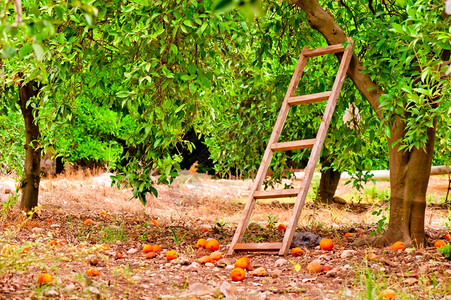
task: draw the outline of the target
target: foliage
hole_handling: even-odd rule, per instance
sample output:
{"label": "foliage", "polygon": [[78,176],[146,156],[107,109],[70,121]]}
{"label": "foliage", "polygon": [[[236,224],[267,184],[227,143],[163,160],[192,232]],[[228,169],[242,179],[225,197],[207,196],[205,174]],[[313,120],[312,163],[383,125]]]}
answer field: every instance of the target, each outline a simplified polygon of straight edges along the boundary
{"label": "foliage", "polygon": [[[209,126],[204,130],[209,132],[206,142],[216,163],[214,168],[221,174],[235,173],[248,177],[254,176],[273,128],[279,110],[295,67],[300,50],[303,45],[313,48],[324,46],[322,38],[309,27],[305,19],[298,9],[286,2],[274,1],[266,1],[264,7],[266,14],[256,19],[253,26],[241,33],[242,42],[228,46],[233,54],[225,58],[218,66],[225,75],[215,86],[216,94],[210,98],[211,113],[207,116]],[[383,146],[385,138],[378,140],[379,122],[374,116],[372,110],[352,85],[346,82],[322,153],[323,158],[330,157],[333,162],[332,167],[341,171],[347,171],[355,175],[354,185],[358,186],[358,181],[365,181],[370,178],[363,170],[387,168],[387,160]],[[287,141],[313,138],[318,128],[326,103],[293,106],[288,117],[280,140]],[[297,95],[321,92],[331,89],[338,64],[333,56],[324,56],[308,62],[297,91]],[[276,153],[270,167],[273,172],[272,179],[278,183],[288,168],[304,168],[310,150],[298,150],[285,153],[280,152]],[[344,124],[340,118],[349,104],[355,102],[364,121],[354,124]]]}
{"label": "foliage", "polygon": [[451,245],[450,243],[446,243],[446,245],[439,248],[438,247],[438,251],[442,253],[448,260],[451,260]]}
{"label": "foliage", "polygon": [[20,176],[22,171],[21,167],[24,159],[23,145],[24,141],[23,133],[24,129],[23,121],[21,119],[21,115],[7,107],[4,107],[5,115],[0,115],[0,172],[6,174],[15,173]]}

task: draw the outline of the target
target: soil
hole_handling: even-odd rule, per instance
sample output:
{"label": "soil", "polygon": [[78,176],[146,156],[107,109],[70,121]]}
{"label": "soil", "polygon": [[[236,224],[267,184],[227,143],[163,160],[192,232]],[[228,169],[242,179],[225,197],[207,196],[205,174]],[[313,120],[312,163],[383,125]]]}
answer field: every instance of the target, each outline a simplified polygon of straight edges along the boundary
{"label": "soil", "polygon": [[[304,255],[282,257],[272,253],[238,253],[211,264],[198,264],[197,259],[207,250],[195,248],[198,238],[219,240],[221,253],[226,253],[251,186],[251,181],[214,179],[202,174],[183,174],[171,187],[159,186],[159,197],[149,197],[146,207],[132,197],[132,190],[111,187],[107,176],[88,176],[84,173],[42,180],[39,200],[40,206],[33,216],[28,218],[19,211],[17,204],[0,218],[0,248],[15,247],[0,254],[0,299],[256,299],[364,299],[371,295],[377,297],[384,289],[391,288],[404,297],[416,299],[448,299],[451,292],[451,264],[431,245],[450,230],[451,222],[444,200],[448,184],[447,176],[432,176],[428,196],[429,205],[426,226],[428,246],[424,249],[392,250],[390,246],[385,248],[355,247],[351,244],[356,240],[381,230],[377,225],[387,214],[388,202],[373,197],[383,195],[389,187],[388,181],[378,181],[374,189],[369,184],[364,192],[357,192],[340,182],[337,194],[346,199],[348,203],[321,206],[308,200],[298,226],[298,231],[309,232],[332,239],[335,245],[332,251],[324,251],[317,247],[304,249]],[[247,242],[281,241],[284,232],[276,229],[279,223],[287,224],[293,204],[292,200],[285,199],[278,201],[269,201],[257,204],[252,217],[252,230],[244,237]],[[252,260],[243,282],[233,282],[229,277],[235,260],[244,254]],[[316,259],[333,270],[310,275],[306,269],[307,264]],[[146,243],[159,245],[164,249],[153,258],[146,259],[142,249]],[[54,275],[54,284],[46,286],[37,286],[37,278],[43,271]],[[101,276],[93,277],[85,275],[94,255]],[[165,255],[168,250],[176,250],[180,257],[174,261],[168,261]],[[260,266],[268,272],[267,276],[251,275]],[[93,224],[85,225],[86,218],[93,220]],[[346,232],[352,232],[352,237],[344,238]],[[2,183],[10,182],[12,178],[3,178]]]}

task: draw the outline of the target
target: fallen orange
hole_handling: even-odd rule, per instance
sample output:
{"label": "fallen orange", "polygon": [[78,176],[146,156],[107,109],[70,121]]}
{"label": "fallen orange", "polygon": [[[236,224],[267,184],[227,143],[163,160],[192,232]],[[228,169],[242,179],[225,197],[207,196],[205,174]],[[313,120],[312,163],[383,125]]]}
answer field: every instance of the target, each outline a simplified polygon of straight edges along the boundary
{"label": "fallen orange", "polygon": [[400,250],[404,250],[405,248],[405,246],[403,242],[399,241],[395,242],[392,246],[392,249],[396,251]]}
{"label": "fallen orange", "polygon": [[179,254],[175,251],[173,250],[171,250],[167,252],[166,256],[167,260],[173,260],[177,258],[178,258]]}
{"label": "fallen orange", "polygon": [[219,243],[218,241],[214,239],[209,239],[211,240],[208,240],[205,246],[206,249],[210,251],[215,251],[219,249]]}
{"label": "fallen orange", "polygon": [[143,246],[143,252],[146,253],[153,252],[153,249],[152,245],[148,244],[147,244]]}
{"label": "fallen orange", "polygon": [[207,244],[207,240],[202,238],[198,240],[196,244],[197,248],[205,248],[206,244]]}
{"label": "fallen orange", "polygon": [[333,249],[334,245],[333,241],[330,239],[324,238],[322,239],[321,239],[320,243],[320,247],[322,250],[326,250],[329,251]]}
{"label": "fallen orange", "polygon": [[43,273],[38,276],[38,285],[49,284],[53,282],[53,276],[51,274],[47,273]]}
{"label": "fallen orange", "polygon": [[446,242],[445,241],[440,239],[441,240],[437,240],[434,244],[435,249],[436,248],[440,248],[441,247],[446,246]]}
{"label": "fallen orange", "polygon": [[232,281],[241,281],[245,279],[245,271],[241,268],[234,268],[231,272],[230,274]]}
{"label": "fallen orange", "polygon": [[304,253],[302,249],[303,248],[297,247],[295,248],[293,248],[291,252],[292,256],[299,256],[303,254]]}
{"label": "fallen orange", "polygon": [[100,271],[96,268],[91,268],[86,272],[87,276],[100,276]]}

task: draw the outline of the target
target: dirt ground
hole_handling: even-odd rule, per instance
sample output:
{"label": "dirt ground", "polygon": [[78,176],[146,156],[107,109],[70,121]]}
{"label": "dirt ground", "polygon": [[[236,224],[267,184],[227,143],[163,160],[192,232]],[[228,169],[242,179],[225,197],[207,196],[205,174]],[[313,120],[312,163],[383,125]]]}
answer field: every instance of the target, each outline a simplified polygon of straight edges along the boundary
{"label": "dirt ground", "polygon": [[[383,229],[388,211],[388,181],[377,181],[376,187],[368,183],[363,191],[358,192],[340,182],[337,194],[347,200],[347,204],[319,205],[312,203],[313,189],[301,216],[297,231],[308,232],[334,240],[333,251],[321,251],[318,247],[304,248],[304,255],[281,257],[273,253],[240,253],[229,257],[225,256],[251,186],[252,181],[214,179],[201,174],[180,176],[172,187],[159,186],[159,197],[149,197],[146,207],[131,197],[131,190],[112,188],[106,175],[74,174],[41,181],[40,206],[33,218],[25,218],[16,205],[8,212],[4,207],[0,222],[0,299],[283,299],[378,299],[387,288],[395,291],[398,299],[451,299],[451,264],[432,244],[451,231],[451,218],[444,201],[448,185],[448,176],[432,176],[429,188],[426,227],[428,246],[424,249],[409,249],[397,252],[390,248],[352,247],[353,241]],[[257,204],[252,217],[252,230],[244,236],[247,242],[281,241],[284,231],[277,230],[278,224],[287,224],[293,204],[292,198],[278,201],[268,201]],[[199,238],[217,239],[223,258],[214,263],[200,264],[198,258],[211,252],[195,247]],[[251,259],[244,281],[236,282],[230,279],[230,273],[236,260],[244,254]],[[330,271],[313,274],[307,272],[306,267],[313,259],[331,267]],[[164,249],[152,258],[146,258],[143,252],[144,244],[159,244]],[[44,272],[51,273],[55,281],[50,285],[38,286],[37,277]],[[0,193],[11,189],[11,178],[3,178]],[[165,254],[170,250],[176,250],[180,257],[168,262]],[[95,266],[100,272],[100,276],[87,276],[86,271]]]}

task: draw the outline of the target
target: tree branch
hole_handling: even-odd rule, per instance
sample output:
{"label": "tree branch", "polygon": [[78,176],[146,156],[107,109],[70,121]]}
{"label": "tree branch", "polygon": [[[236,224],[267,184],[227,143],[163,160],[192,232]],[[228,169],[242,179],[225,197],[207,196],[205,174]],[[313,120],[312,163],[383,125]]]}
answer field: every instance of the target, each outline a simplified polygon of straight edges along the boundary
{"label": "tree branch", "polygon": [[[289,0],[295,5],[301,8],[306,13],[308,22],[311,27],[321,33],[325,38],[329,45],[345,43],[348,37],[341,27],[336,23],[333,17],[324,10],[317,0]],[[383,92],[382,88],[376,83],[372,81],[369,75],[361,73],[363,69],[363,65],[355,53],[354,53],[347,73],[354,83],[357,88],[363,95],[371,105],[380,120],[383,119],[382,113],[379,107],[380,103],[379,98],[382,96]],[[341,59],[341,55],[336,55],[340,57]]]}

